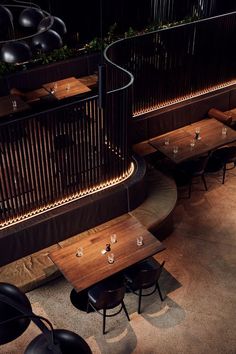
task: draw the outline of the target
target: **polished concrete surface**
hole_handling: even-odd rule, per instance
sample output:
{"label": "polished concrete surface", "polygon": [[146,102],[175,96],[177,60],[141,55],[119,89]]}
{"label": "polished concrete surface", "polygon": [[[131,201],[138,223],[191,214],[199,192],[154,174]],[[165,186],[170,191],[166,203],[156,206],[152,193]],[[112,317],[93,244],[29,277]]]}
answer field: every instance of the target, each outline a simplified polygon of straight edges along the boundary
{"label": "polished concrete surface", "polygon": [[[191,199],[187,199],[188,191],[185,185],[179,188],[179,196],[174,215],[175,230],[164,242],[167,249],[155,257],[159,262],[166,261],[160,284],[165,300],[161,302],[157,293],[152,296],[143,299],[141,315],[137,315],[137,296],[130,294],[126,295],[125,302],[132,321],[128,322],[123,312],[114,318],[107,319],[107,334],[102,336],[102,318],[96,313],[87,314],[76,309],[70,302],[71,285],[62,277],[51,282],[27,294],[37,314],[41,314],[51,320],[56,328],[64,328],[72,330],[82,336],[89,344],[94,354],[171,354],[175,353],[188,354],[236,354],[236,208],[236,168],[227,173],[225,185],[221,185],[221,173],[216,173],[206,177],[209,188],[208,192],[204,192],[204,186],[200,183],[194,184]],[[33,324],[20,338],[0,348],[0,354],[21,354],[28,341],[32,339],[38,331]]]}

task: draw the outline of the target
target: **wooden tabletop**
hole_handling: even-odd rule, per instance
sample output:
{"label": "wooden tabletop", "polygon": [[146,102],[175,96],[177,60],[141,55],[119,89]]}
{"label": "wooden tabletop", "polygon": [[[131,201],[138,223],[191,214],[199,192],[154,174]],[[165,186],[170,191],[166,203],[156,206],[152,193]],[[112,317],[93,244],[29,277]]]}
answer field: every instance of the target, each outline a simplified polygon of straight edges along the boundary
{"label": "wooden tabletop", "polygon": [[[180,163],[184,161],[201,155],[217,148],[228,143],[232,142],[236,140],[236,131],[225,125],[219,121],[213,118],[205,119],[170,132],[157,137],[153,139],[149,140],[149,145],[150,144],[165,155],[171,160],[175,163]],[[195,139],[195,134],[196,128],[200,128],[200,140]],[[222,135],[222,129],[223,127],[227,129],[227,133]],[[176,145],[178,148],[178,152],[174,154],[174,148]],[[195,146],[190,146],[193,141],[195,142]],[[169,144],[166,145],[166,140],[169,139]]]}
{"label": "wooden tabletop", "polygon": [[[27,103],[22,100],[22,98],[17,95],[6,95],[8,96],[4,96],[0,97],[0,117],[2,117],[13,114],[19,112],[24,111],[28,109],[30,109],[30,107]],[[16,103],[16,107],[13,107],[13,101],[17,102]]]}
{"label": "wooden tabletop", "polygon": [[92,90],[74,77],[70,77],[65,79],[52,82],[44,84],[43,86],[48,92],[52,93],[55,98],[59,100],[73,96],[89,92]]}
{"label": "wooden tabletop", "polygon": [[45,97],[49,95],[49,93],[46,89],[42,87],[43,88],[41,88],[31,91],[26,92],[25,95],[27,102],[28,103],[32,103],[36,102],[40,100],[40,98]]}
{"label": "wooden tabletop", "polygon": [[[148,231],[139,222],[136,218],[131,217],[124,221],[120,221],[106,229],[87,236],[79,241],[55,251],[51,252],[49,256],[65,277],[73,286],[76,291],[79,292],[104,279],[140,261],[165,249],[161,242]],[[110,237],[114,232],[117,236],[117,242],[111,245],[111,251],[104,254],[100,253],[110,241]],[[114,263],[109,264],[107,260],[107,255],[112,252],[115,257]],[[144,244],[141,246],[137,246],[136,239],[139,235],[143,236]],[[84,254],[80,257],[76,257],[76,252],[79,247],[83,247]]]}

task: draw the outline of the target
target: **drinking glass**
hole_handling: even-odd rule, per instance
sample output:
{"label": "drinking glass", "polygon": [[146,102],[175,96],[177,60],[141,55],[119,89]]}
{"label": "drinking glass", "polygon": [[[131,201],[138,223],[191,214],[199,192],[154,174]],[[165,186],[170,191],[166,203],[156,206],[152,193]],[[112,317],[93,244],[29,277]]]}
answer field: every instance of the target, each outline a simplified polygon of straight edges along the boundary
{"label": "drinking glass", "polygon": [[76,256],[79,257],[83,256],[83,247],[80,247],[77,249]]}
{"label": "drinking glass", "polygon": [[190,146],[192,149],[195,145],[195,140],[194,139],[190,141]]}
{"label": "drinking glass", "polygon": [[143,236],[138,236],[136,242],[137,242],[137,246],[142,246],[143,244]]}
{"label": "drinking glass", "polygon": [[112,264],[113,262],[114,264],[115,258],[115,257],[113,253],[109,253],[107,257],[108,263]]}
{"label": "drinking glass", "polygon": [[169,145],[169,138],[165,138],[164,145]]}
{"label": "drinking glass", "polygon": [[17,109],[17,101],[16,100],[12,100],[12,106],[13,110]]}
{"label": "drinking glass", "polygon": [[173,153],[176,154],[178,153],[178,146],[174,146],[173,149]]}
{"label": "drinking glass", "polygon": [[227,127],[222,127],[222,135],[225,136],[227,135]]}
{"label": "drinking glass", "polygon": [[68,82],[66,85],[66,89],[67,91],[70,90],[70,84]]}
{"label": "drinking glass", "polygon": [[117,238],[116,234],[112,234],[110,238],[111,243],[113,244],[117,242]]}
{"label": "drinking glass", "polygon": [[54,93],[56,90],[57,92],[58,85],[56,81],[53,86]]}

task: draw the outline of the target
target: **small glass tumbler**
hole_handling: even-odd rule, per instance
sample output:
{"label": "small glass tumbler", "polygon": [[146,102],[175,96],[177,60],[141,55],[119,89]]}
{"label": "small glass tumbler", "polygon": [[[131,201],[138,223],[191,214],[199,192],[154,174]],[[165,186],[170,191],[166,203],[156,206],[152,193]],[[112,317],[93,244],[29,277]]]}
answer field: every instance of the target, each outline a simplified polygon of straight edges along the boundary
{"label": "small glass tumbler", "polygon": [[17,101],[16,100],[12,100],[12,106],[13,110],[17,109]]}
{"label": "small glass tumbler", "polygon": [[69,91],[70,89],[70,84],[68,82],[66,85],[66,90]]}
{"label": "small glass tumbler", "polygon": [[112,234],[110,238],[110,242],[113,244],[117,242],[117,238],[116,234]]}
{"label": "small glass tumbler", "polygon": [[165,146],[169,145],[169,141],[170,143],[169,138],[165,138],[164,143],[164,145],[167,145]]}
{"label": "small glass tumbler", "polygon": [[115,259],[115,257],[113,253],[109,253],[107,257],[108,263],[110,264],[114,263]]}
{"label": "small glass tumbler", "polygon": [[194,148],[195,144],[195,140],[194,139],[190,141],[190,147],[193,148]]}
{"label": "small glass tumbler", "polygon": [[138,236],[136,242],[137,242],[137,246],[142,246],[143,244],[143,236]]}
{"label": "small glass tumbler", "polygon": [[178,146],[174,146],[173,149],[173,153],[176,154],[178,153]]}
{"label": "small glass tumbler", "polygon": [[222,127],[222,135],[225,136],[227,135],[227,127]]}
{"label": "small glass tumbler", "polygon": [[83,247],[80,247],[77,249],[76,256],[79,257],[83,256]]}

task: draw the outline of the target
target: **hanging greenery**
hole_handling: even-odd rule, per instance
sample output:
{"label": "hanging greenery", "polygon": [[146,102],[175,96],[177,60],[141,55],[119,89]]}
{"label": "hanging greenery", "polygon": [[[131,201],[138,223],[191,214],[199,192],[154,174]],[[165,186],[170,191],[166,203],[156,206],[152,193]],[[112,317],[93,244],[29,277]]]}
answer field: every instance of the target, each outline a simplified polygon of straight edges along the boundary
{"label": "hanging greenery", "polygon": [[35,67],[39,65],[45,65],[53,63],[71,58],[84,54],[103,50],[110,44],[118,39],[141,35],[143,34],[161,29],[168,28],[178,25],[192,22],[200,18],[196,16],[185,18],[183,21],[161,24],[163,23],[153,23],[149,25],[144,29],[142,31],[138,31],[129,26],[128,30],[124,33],[120,34],[118,30],[118,23],[111,25],[107,33],[104,37],[103,42],[100,37],[96,37],[86,44],[81,48],[71,48],[66,45],[59,49],[56,49],[49,53],[39,53],[34,56],[33,60],[26,64],[20,65],[8,64],[4,62],[0,62],[0,77],[7,75],[14,72],[24,70]]}

